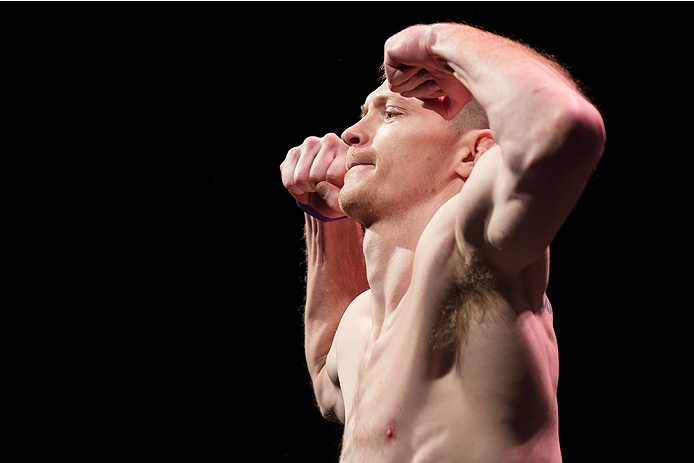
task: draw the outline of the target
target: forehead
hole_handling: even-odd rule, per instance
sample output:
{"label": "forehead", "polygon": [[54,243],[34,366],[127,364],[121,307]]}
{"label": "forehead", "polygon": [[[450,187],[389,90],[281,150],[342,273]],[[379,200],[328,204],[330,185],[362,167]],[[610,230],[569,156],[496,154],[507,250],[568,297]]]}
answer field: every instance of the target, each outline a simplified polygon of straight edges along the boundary
{"label": "forehead", "polygon": [[371,106],[382,106],[389,102],[397,101],[401,103],[405,103],[417,100],[414,98],[406,98],[390,90],[387,82],[385,82],[368,95],[362,107],[362,117],[366,114]]}
{"label": "forehead", "polygon": [[389,89],[388,82],[384,82],[378,87],[368,95],[363,106],[367,106],[372,103],[374,99],[386,97],[391,96],[399,96],[395,93]]}

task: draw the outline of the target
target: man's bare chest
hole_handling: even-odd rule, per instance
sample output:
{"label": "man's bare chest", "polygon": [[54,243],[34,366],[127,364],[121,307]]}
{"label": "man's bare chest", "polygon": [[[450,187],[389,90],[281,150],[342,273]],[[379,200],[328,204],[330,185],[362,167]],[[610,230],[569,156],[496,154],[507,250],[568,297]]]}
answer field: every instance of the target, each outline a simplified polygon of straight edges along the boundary
{"label": "man's bare chest", "polygon": [[452,365],[444,376],[431,374],[432,351],[415,338],[425,335],[414,330],[406,331],[396,324],[376,339],[367,343],[357,376],[358,384],[351,402],[351,409],[347,414],[343,443],[343,461],[359,461],[375,458],[379,461],[409,461],[414,452],[429,448],[436,448],[438,452],[446,447],[458,445],[459,439],[450,439],[465,418],[465,399],[460,382]]}
{"label": "man's bare chest", "polygon": [[[387,312],[380,326],[375,326],[370,322],[373,309],[370,298],[363,298],[361,307],[350,307],[336,334],[338,353],[338,371],[344,399],[346,416],[363,407],[370,409],[378,403],[381,410],[390,400],[396,408],[415,396],[425,394],[433,379],[444,377],[453,368],[470,325],[479,322],[482,314],[491,309],[496,302],[493,296],[493,277],[490,273],[483,274],[479,267],[466,263],[449,242],[450,251],[445,253],[446,258],[436,261],[425,259],[425,265],[416,266],[410,286],[394,311]],[[367,397],[372,395],[375,403],[363,405]]]}
{"label": "man's bare chest", "polygon": [[[507,437],[513,433],[504,417],[518,416],[525,403],[533,403],[532,410],[542,410],[555,401],[556,382],[544,384],[539,379],[555,368],[553,364],[536,364],[537,352],[528,351],[528,341],[513,318],[488,312],[481,322],[472,323],[461,339],[462,343],[457,351],[447,354],[434,348],[431,342],[432,329],[413,324],[405,317],[398,319],[376,339],[367,341],[357,375],[357,384],[346,419],[343,446],[343,461],[368,461],[371,457],[383,461],[409,461],[416,452],[431,452],[426,461],[449,461],[450,455],[469,455],[485,439],[495,439],[506,444]],[[530,423],[533,430],[546,426],[552,412],[544,409],[541,421]],[[518,384],[523,385],[523,394],[519,393]],[[543,343],[537,348],[550,347]],[[517,426],[528,426],[524,421]],[[497,443],[485,443],[493,447]]]}

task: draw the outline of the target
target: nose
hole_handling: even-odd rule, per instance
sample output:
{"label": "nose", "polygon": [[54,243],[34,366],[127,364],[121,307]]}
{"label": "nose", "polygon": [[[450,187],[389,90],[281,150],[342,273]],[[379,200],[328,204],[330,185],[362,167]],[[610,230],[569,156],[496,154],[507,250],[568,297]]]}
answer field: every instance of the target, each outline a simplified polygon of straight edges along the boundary
{"label": "nose", "polygon": [[364,144],[367,141],[367,137],[360,127],[360,123],[356,123],[344,131],[341,136],[342,140],[349,146]]}

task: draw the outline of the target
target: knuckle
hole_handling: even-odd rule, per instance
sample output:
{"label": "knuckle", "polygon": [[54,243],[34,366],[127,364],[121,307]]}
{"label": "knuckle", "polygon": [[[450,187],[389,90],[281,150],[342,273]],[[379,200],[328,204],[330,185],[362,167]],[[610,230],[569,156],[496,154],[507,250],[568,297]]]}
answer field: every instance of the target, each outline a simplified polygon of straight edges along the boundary
{"label": "knuckle", "polygon": [[320,138],[313,136],[308,136],[304,141],[301,146],[308,149],[312,149],[313,148],[320,143]]}
{"label": "knuckle", "polygon": [[329,149],[335,149],[339,147],[342,143],[342,141],[340,137],[334,133],[329,133],[324,136],[322,141],[325,147]]}
{"label": "knuckle", "polygon": [[338,138],[336,134],[334,133],[328,133],[321,139],[325,142],[330,143],[335,143],[335,142]]}
{"label": "knuckle", "polygon": [[294,147],[288,151],[285,157],[285,161],[281,164],[281,166],[283,165],[288,161],[292,160],[296,160],[299,156],[299,147]]}

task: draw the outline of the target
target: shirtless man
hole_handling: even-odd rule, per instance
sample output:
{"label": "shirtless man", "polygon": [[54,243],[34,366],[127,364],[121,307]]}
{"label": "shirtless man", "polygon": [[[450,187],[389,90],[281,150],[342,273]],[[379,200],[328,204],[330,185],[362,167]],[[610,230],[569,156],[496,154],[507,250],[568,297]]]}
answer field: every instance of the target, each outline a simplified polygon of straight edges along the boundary
{"label": "shirtless man", "polygon": [[361,120],[341,134],[307,138],[302,145],[290,150],[281,166],[282,182],[305,211],[308,270],[305,315],[305,353],[318,405],[324,417],[345,423],[341,462],[560,462],[557,401],[558,357],[550,304],[545,295],[549,269],[549,245],[579,197],[602,152],[605,136],[601,114],[582,96],[566,72],[547,59],[516,42],[460,24],[437,24],[412,26],[390,38],[385,44],[384,67],[387,80],[366,98]]}

